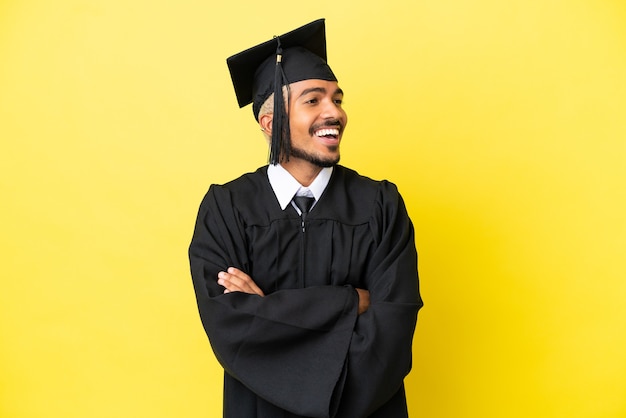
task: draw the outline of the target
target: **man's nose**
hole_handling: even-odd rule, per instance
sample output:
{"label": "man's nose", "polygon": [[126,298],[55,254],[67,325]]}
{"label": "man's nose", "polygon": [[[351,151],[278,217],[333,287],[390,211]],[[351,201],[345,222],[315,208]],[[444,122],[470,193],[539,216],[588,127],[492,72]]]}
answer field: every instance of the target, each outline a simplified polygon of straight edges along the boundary
{"label": "man's nose", "polygon": [[321,116],[325,119],[339,119],[342,114],[342,111],[338,105],[332,99],[330,100],[324,101],[323,111]]}

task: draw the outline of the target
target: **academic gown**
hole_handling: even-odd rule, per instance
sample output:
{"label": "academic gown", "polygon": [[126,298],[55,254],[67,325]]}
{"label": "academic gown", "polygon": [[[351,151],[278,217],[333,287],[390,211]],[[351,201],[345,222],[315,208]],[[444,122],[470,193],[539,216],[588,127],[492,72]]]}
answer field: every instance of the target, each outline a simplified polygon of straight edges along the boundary
{"label": "academic gown", "polygon": [[[216,357],[224,369],[224,416],[231,418],[323,417],[360,418],[367,417],[394,418],[407,416],[403,379],[410,371],[412,340],[418,311],[422,305],[418,287],[417,262],[413,228],[397,188],[390,182],[372,180],[342,166],[336,166],[326,189],[302,225],[300,216],[291,205],[282,210],[269,183],[266,166],[223,185],[212,185],[201,204],[189,252],[192,276],[202,322]],[[230,266],[236,267],[247,273],[264,292],[264,297],[237,292],[223,293],[224,288],[217,284],[217,274]],[[358,296],[355,288],[369,289],[371,302],[368,311],[357,316]]]}

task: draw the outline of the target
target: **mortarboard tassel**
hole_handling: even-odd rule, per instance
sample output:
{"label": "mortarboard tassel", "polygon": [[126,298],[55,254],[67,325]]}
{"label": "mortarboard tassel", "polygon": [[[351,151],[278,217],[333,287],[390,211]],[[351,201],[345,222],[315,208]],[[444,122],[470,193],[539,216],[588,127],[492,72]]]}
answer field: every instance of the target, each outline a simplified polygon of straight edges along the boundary
{"label": "mortarboard tassel", "polygon": [[282,63],[282,48],[280,38],[276,37],[278,44],[276,52],[276,62],[274,78],[274,104],[272,126],[272,134],[269,159],[271,164],[275,165],[280,162],[281,156],[288,160],[290,152],[290,132],[288,114],[285,106],[282,85],[288,86],[288,81],[283,70]]}

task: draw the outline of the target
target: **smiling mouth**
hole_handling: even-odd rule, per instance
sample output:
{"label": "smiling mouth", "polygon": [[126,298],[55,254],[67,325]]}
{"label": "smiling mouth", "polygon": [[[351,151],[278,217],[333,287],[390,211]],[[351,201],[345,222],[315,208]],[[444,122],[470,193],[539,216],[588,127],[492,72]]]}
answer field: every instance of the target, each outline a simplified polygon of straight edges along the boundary
{"label": "smiling mouth", "polygon": [[315,131],[314,135],[317,137],[331,139],[337,139],[339,136],[340,131],[336,128],[326,128]]}

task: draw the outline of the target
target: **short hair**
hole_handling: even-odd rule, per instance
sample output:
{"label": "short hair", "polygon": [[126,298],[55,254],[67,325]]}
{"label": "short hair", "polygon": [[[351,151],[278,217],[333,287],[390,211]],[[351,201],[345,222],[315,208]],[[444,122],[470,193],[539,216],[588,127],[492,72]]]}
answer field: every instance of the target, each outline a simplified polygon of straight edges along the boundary
{"label": "short hair", "polygon": [[260,122],[261,117],[266,114],[273,114],[274,98],[274,94],[272,93],[261,106],[259,111],[258,120]]}
{"label": "short hair", "polygon": [[[259,112],[257,121],[260,123],[260,120],[263,115],[270,114],[274,114],[274,93],[272,93],[265,101],[261,106]],[[288,107],[289,101],[289,91],[288,86],[283,86],[283,92],[284,102]],[[267,132],[263,130],[263,133],[269,143],[271,140],[271,135]]]}
{"label": "short hair", "polygon": [[[268,114],[273,114],[274,98],[274,94],[272,93],[261,106],[259,112],[258,117],[258,121],[260,124],[261,117]],[[268,144],[271,142],[271,136],[269,132],[262,128],[262,132]]]}

